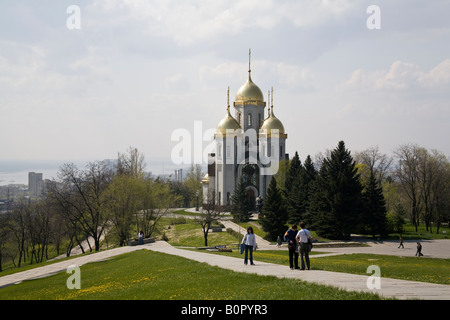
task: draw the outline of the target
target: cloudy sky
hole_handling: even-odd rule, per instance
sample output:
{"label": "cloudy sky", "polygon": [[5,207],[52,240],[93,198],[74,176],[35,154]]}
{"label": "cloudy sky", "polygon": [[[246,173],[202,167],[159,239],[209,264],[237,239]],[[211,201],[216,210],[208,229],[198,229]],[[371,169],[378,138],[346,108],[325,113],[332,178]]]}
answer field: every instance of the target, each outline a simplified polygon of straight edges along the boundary
{"label": "cloudy sky", "polygon": [[[291,155],[298,150],[301,159],[335,147],[341,139],[353,153],[377,145],[383,153],[391,154],[400,144],[413,143],[450,154],[450,1],[405,0],[401,1],[301,0],[138,0],[32,1],[19,0],[0,2],[0,160],[53,160],[70,161],[112,159],[132,145],[143,152],[152,171],[161,171],[161,161],[170,166],[172,150],[177,143],[170,139],[176,129],[186,129],[194,135],[194,121],[201,121],[203,133],[216,126],[226,113],[226,87],[230,86],[231,100],[247,77],[249,47],[252,52],[252,78],[266,96],[269,89],[274,86],[274,112],[283,123],[288,134],[287,150]],[[380,29],[369,29],[366,22],[374,17],[366,10],[371,4],[380,7]],[[78,6],[80,15],[68,9],[72,5]]]}

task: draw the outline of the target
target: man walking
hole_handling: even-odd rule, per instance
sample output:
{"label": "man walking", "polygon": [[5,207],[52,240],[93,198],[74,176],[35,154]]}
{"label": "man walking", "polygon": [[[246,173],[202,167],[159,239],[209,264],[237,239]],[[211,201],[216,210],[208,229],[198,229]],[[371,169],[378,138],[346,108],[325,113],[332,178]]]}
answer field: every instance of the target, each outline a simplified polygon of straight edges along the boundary
{"label": "man walking", "polygon": [[298,250],[296,238],[297,234],[297,225],[293,224],[291,228],[287,230],[284,236],[285,240],[288,244],[289,254],[289,258],[290,268],[294,270],[294,263],[295,265],[295,269],[299,269],[298,262],[299,255]]}
{"label": "man walking", "polygon": [[296,237],[299,244],[300,249],[301,269],[305,271],[305,261],[307,270],[310,270],[310,264],[309,253],[310,249],[309,244],[309,239],[311,239],[311,236],[310,231],[305,228],[305,223],[301,221],[300,226],[301,230],[298,232]]}

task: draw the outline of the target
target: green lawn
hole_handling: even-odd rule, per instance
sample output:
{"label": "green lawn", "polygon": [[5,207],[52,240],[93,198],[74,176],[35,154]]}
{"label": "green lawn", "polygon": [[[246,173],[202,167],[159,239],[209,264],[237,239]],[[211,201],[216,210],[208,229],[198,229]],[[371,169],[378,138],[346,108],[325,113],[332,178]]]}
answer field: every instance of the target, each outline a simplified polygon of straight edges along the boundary
{"label": "green lawn", "polygon": [[291,279],[282,279],[272,276],[259,276],[225,270],[220,268],[174,256],[145,250],[141,250],[115,257],[107,261],[88,264],[81,267],[81,289],[67,290],[66,283],[69,275],[64,272],[41,279],[28,281],[0,289],[0,299],[23,300],[27,299],[40,300],[104,300],[152,299],[175,300],[218,300],[222,299],[231,300],[289,300],[293,299],[360,300],[380,299],[379,295],[355,292],[349,292],[328,286],[323,286]]}
{"label": "green lawn", "polygon": [[342,272],[367,275],[366,271],[369,265],[375,265],[380,266],[381,276],[384,277],[441,284],[450,284],[450,259],[425,258],[392,256],[384,255],[354,254],[346,254],[344,255],[315,258],[311,261],[312,269]]}
{"label": "green lawn", "polygon": [[[316,254],[322,254],[325,252],[317,252],[311,251],[311,269],[316,270],[322,270],[367,275],[367,268],[371,265],[376,265],[380,267],[382,277],[393,278],[405,280],[418,281],[441,284],[450,284],[450,259],[416,258],[418,257],[402,257],[383,255],[357,254],[345,254],[336,256],[320,257],[312,257]],[[279,250],[269,251],[257,251],[254,254],[254,260],[259,261],[284,265],[289,266],[288,252]],[[211,252],[224,255],[244,258],[237,249],[232,252]]]}

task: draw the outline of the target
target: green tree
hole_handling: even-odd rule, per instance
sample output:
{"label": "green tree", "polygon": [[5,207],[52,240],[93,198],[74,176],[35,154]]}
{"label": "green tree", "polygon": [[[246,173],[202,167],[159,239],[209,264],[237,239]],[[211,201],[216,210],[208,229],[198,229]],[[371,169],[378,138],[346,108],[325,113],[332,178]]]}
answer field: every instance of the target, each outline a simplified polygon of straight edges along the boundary
{"label": "green tree", "polygon": [[288,217],[286,209],[283,203],[283,200],[281,192],[277,186],[276,180],[273,176],[269,185],[263,209],[263,216],[260,218],[263,230],[267,233],[267,240],[275,241],[278,236],[282,236],[286,230],[286,224]]}
{"label": "green tree", "polygon": [[400,234],[400,236],[403,232],[403,227],[405,223],[406,210],[404,206],[401,202],[397,202],[394,206],[393,210],[388,213],[387,218],[388,216],[389,229]]}
{"label": "green tree", "polygon": [[286,177],[285,181],[285,185],[283,189],[283,193],[286,203],[286,208],[288,215],[288,219],[289,223],[299,223],[303,219],[303,215],[305,211],[305,194],[303,188],[303,168],[297,152],[296,152],[289,164],[289,168]]}
{"label": "green tree", "polygon": [[302,173],[302,191],[304,195],[303,199],[304,203],[303,209],[304,211],[303,216],[301,220],[306,220],[312,223],[311,214],[310,215],[311,209],[311,201],[314,191],[314,185],[317,178],[317,172],[310,156],[308,155],[304,163]]}
{"label": "green tree", "polygon": [[234,219],[240,222],[247,221],[249,220],[251,215],[250,210],[250,205],[247,198],[247,194],[244,181],[242,177],[241,177],[238,182],[235,189],[232,199],[231,213]]}
{"label": "green tree", "polygon": [[315,207],[317,218],[315,222],[315,227],[319,235],[329,238],[336,239],[348,239],[351,233],[356,227],[358,223],[358,218],[360,210],[362,189],[356,167],[350,152],[346,149],[344,141],[340,141],[338,145],[323,162],[320,172],[320,178],[316,187]]}
{"label": "green tree", "polygon": [[142,203],[141,210],[135,212],[136,234],[141,230],[144,232],[145,237],[151,237],[153,233],[156,230],[159,220],[165,216],[169,209],[175,207],[176,204],[180,202],[181,196],[172,193],[169,182],[158,179],[155,180],[151,179],[145,179],[144,184],[144,193],[141,199]]}
{"label": "green tree", "polygon": [[186,187],[188,191],[189,197],[189,207],[197,207],[197,199],[199,204],[203,204],[202,197],[202,187],[201,182],[204,175],[201,166],[198,164],[191,166],[190,170],[187,171],[186,176],[183,183]]}
{"label": "green tree", "polygon": [[369,230],[373,237],[377,234],[384,238],[387,234],[387,228],[386,207],[382,189],[372,173],[369,178],[368,185],[366,189],[363,194],[363,207],[361,223]]}
{"label": "green tree", "polygon": [[126,174],[120,174],[115,176],[103,194],[103,201],[110,214],[109,217],[113,227],[111,231],[117,238],[117,241],[120,246],[126,246],[130,238],[131,229],[135,213],[142,208],[142,202],[141,200],[144,195],[144,179]]}

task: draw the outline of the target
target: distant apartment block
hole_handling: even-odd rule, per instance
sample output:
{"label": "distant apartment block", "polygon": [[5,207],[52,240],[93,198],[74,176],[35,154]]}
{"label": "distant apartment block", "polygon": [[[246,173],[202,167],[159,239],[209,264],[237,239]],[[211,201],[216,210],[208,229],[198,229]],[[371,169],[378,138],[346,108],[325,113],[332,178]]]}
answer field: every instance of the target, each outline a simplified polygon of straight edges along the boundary
{"label": "distant apartment block", "polygon": [[44,191],[44,187],[43,174],[41,173],[29,172],[28,175],[28,182],[29,196],[32,197],[36,197],[40,196],[43,192]]}

